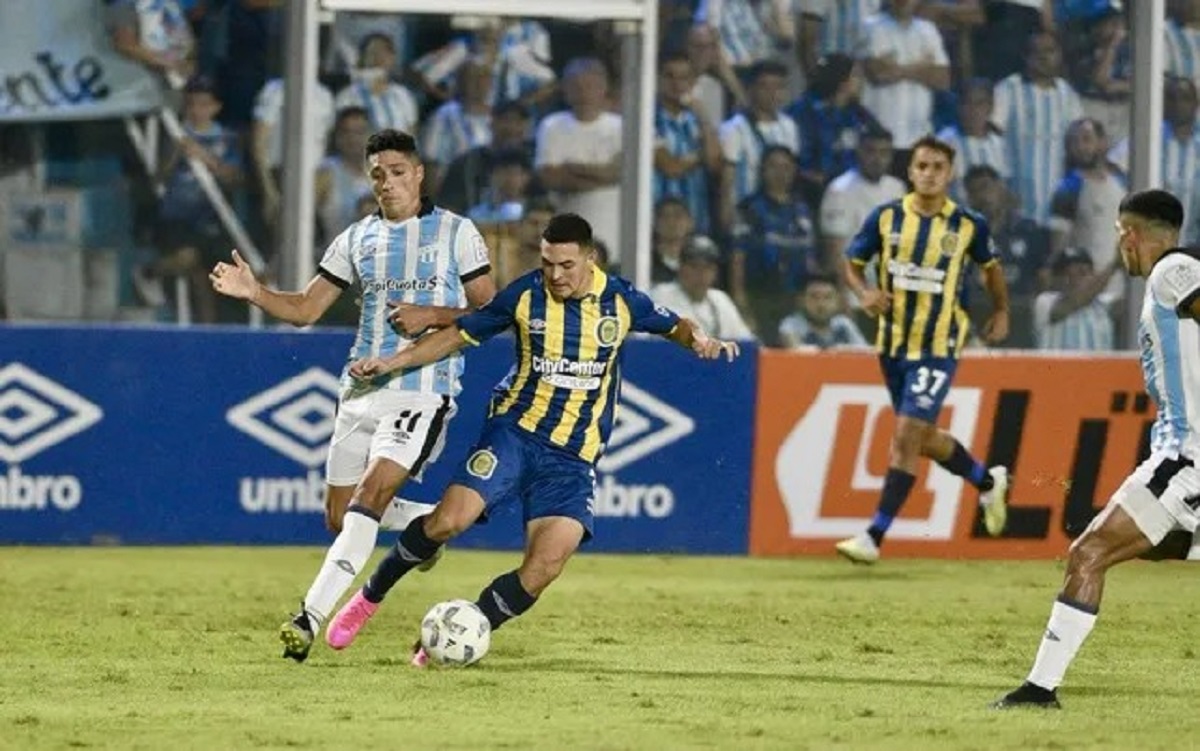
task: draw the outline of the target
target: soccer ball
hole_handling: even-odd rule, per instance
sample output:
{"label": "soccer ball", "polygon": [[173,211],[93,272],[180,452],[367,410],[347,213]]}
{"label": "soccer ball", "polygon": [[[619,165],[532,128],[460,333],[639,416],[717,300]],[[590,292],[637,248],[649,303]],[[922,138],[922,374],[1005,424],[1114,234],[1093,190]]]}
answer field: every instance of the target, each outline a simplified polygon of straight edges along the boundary
{"label": "soccer ball", "polygon": [[421,624],[421,644],[429,658],[435,664],[446,666],[464,667],[475,663],[485,656],[490,646],[491,627],[488,619],[475,603],[465,600],[452,600],[435,604],[423,618]]}

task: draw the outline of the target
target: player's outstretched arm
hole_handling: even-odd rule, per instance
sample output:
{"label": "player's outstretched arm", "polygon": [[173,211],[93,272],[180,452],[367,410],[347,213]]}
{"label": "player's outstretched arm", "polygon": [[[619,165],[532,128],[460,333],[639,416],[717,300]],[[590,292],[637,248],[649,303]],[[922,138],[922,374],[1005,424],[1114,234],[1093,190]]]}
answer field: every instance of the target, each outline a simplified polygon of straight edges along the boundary
{"label": "player's outstretched arm", "polygon": [[271,289],[260,283],[249,264],[241,256],[237,250],[232,250],[232,263],[218,262],[209,276],[213,288],[216,292],[237,299],[241,299],[257,306],[273,317],[298,326],[310,325],[316,322],[341,294],[341,288],[321,276],[314,277],[302,292],[283,292]]}
{"label": "player's outstretched arm", "polygon": [[466,346],[469,342],[457,326],[449,326],[426,336],[417,341],[414,345],[388,357],[372,357],[359,359],[350,364],[349,371],[352,377],[359,379],[369,379],[397,371],[417,367],[438,361]]}
{"label": "player's outstretched arm", "polygon": [[666,335],[667,339],[690,349],[703,359],[717,359],[723,355],[731,362],[740,355],[740,349],[736,341],[726,341],[709,337],[699,324],[687,318],[681,318],[679,322],[671,332]]}

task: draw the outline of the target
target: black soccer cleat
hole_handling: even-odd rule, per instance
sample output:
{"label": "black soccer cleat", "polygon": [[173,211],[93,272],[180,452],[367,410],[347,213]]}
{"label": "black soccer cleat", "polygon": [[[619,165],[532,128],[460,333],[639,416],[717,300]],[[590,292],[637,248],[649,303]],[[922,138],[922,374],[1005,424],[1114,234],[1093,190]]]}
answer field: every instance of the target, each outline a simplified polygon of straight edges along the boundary
{"label": "black soccer cleat", "polygon": [[284,648],[282,656],[286,658],[290,658],[299,663],[306,661],[315,638],[314,630],[302,602],[300,611],[291,619],[280,626],[279,636]]}
{"label": "black soccer cleat", "polygon": [[1028,707],[1046,709],[1062,709],[1055,690],[1049,690],[1026,681],[1020,687],[1009,693],[990,706],[995,709],[1006,709]]}

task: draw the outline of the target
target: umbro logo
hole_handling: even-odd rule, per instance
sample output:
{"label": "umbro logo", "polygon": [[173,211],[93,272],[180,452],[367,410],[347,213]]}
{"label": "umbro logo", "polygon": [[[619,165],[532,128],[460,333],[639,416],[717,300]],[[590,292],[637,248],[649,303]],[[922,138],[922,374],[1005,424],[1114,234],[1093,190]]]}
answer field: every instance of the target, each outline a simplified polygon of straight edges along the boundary
{"label": "umbro logo", "polygon": [[683,438],[695,430],[695,422],[691,417],[626,380],[621,386],[620,405],[608,444],[596,468],[607,473],[614,472],[655,452]]}
{"label": "umbro logo", "polygon": [[255,395],[228,410],[226,419],[234,427],[300,464],[310,468],[316,468],[324,464],[327,451],[327,444],[333,433],[339,384],[339,378],[321,368],[313,367]]}
{"label": "umbro logo", "polygon": [[1048,641],[1061,642],[1060,638],[1053,630],[1047,629],[1045,633],[1044,638]]}
{"label": "umbro logo", "polygon": [[0,460],[10,464],[17,464],[89,428],[103,418],[103,411],[87,399],[20,363],[12,363],[0,369]]}

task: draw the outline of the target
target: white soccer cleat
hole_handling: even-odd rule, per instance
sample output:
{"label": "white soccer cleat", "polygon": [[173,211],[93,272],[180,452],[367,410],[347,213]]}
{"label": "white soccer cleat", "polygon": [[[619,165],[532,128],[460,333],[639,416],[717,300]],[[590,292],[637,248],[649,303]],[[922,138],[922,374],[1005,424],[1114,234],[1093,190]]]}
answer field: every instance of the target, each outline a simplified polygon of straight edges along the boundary
{"label": "white soccer cleat", "polygon": [[1009,473],[1006,467],[1000,466],[989,467],[988,472],[993,481],[993,488],[980,494],[980,505],[983,510],[983,518],[986,531],[992,537],[998,537],[1003,533],[1007,519],[1007,510],[1010,481]]}
{"label": "white soccer cleat", "polygon": [[880,556],[879,549],[874,540],[864,531],[859,535],[839,542],[835,546],[837,553],[855,563],[864,564],[872,564],[878,561]]}

